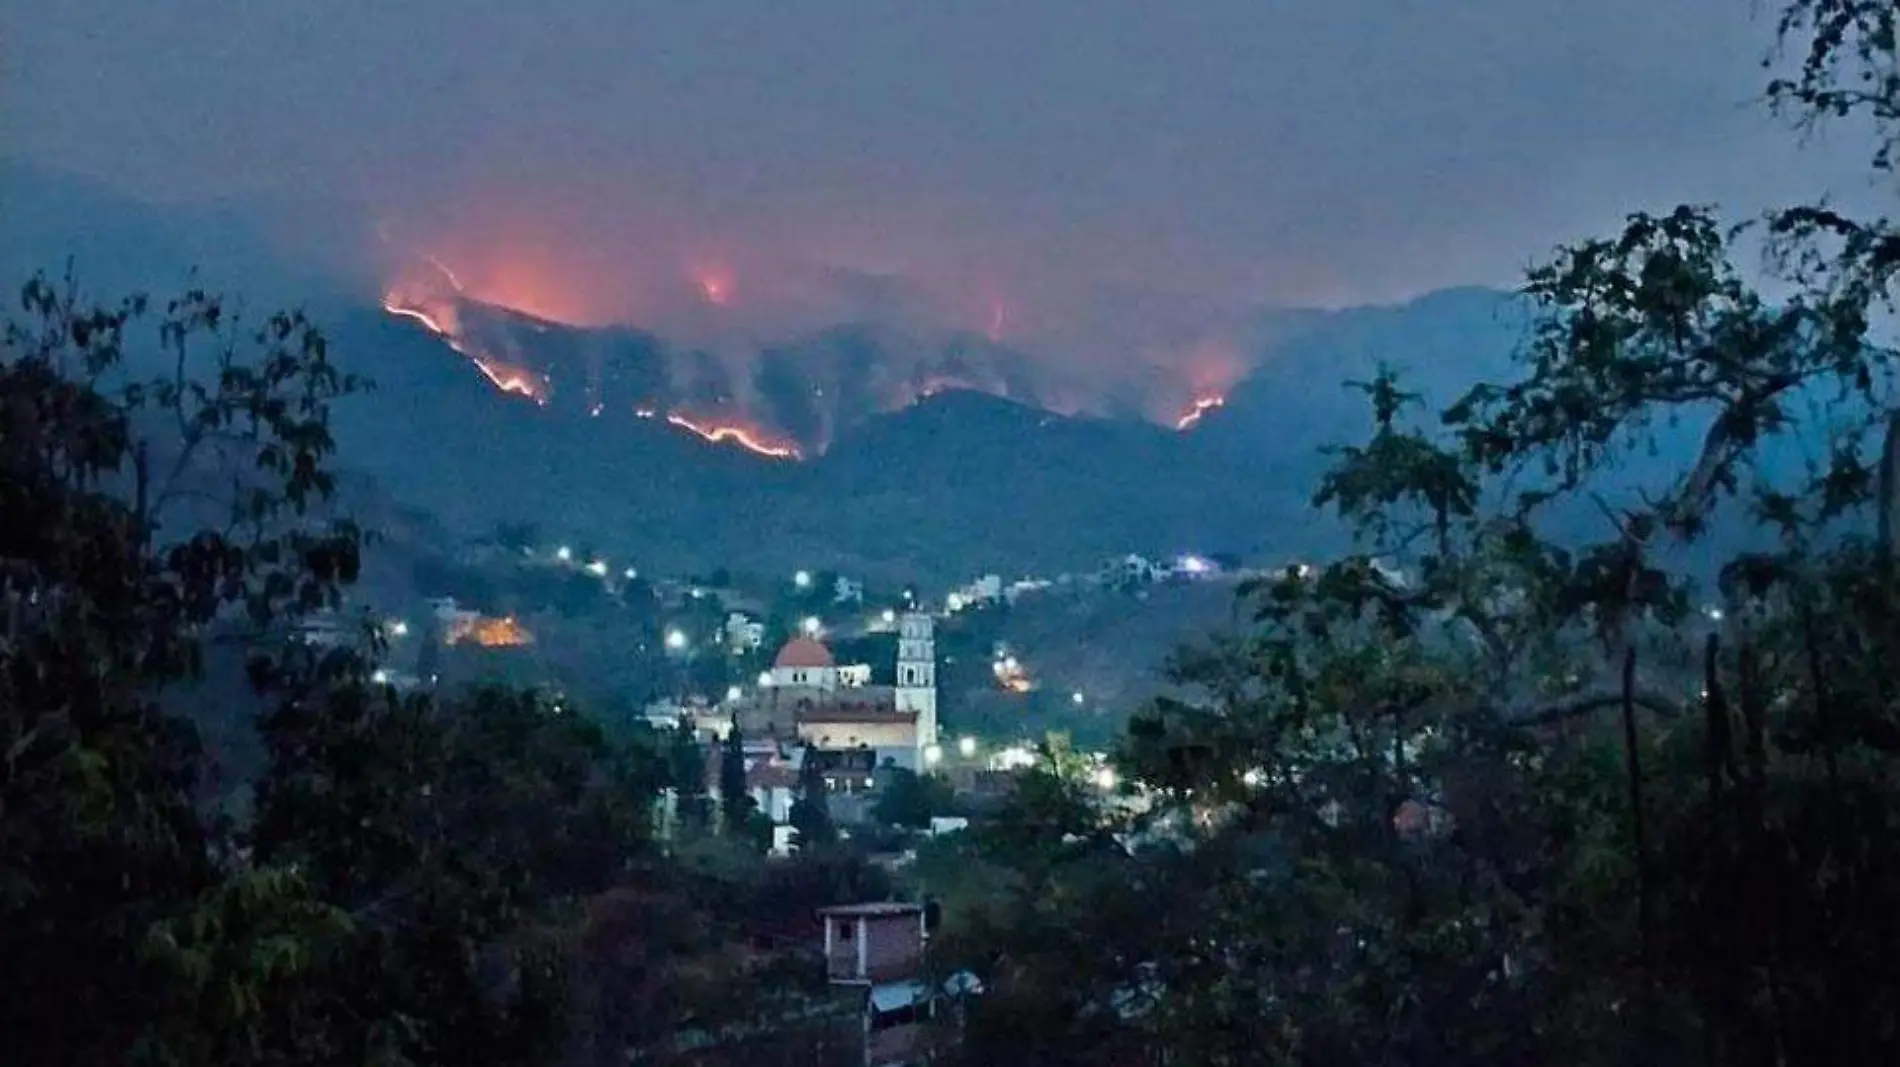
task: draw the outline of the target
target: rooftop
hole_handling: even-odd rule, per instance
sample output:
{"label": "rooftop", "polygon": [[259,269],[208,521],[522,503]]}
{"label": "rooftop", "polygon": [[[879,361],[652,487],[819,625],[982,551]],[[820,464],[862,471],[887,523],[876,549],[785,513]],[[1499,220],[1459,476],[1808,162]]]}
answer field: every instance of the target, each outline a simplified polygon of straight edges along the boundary
{"label": "rooftop", "polygon": [[818,909],[818,914],[825,917],[869,918],[892,917],[910,915],[920,915],[924,909],[919,903],[893,902],[872,902],[828,907]]}
{"label": "rooftop", "polygon": [[792,640],[782,647],[775,660],[775,666],[779,668],[802,669],[834,667],[835,662],[831,652],[823,643],[809,637],[800,637]]}

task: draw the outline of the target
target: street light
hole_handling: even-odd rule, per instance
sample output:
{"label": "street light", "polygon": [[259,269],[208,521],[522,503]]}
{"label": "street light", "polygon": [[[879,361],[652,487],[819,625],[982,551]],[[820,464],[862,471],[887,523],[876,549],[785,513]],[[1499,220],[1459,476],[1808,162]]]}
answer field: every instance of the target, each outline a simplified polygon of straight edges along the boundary
{"label": "street light", "polygon": [[687,635],[682,631],[675,628],[667,632],[665,636],[665,645],[668,650],[679,651],[687,648],[688,642]]}
{"label": "street light", "polygon": [[975,738],[970,736],[964,736],[959,739],[958,744],[958,749],[961,756],[968,758],[975,755],[977,748],[977,742]]}
{"label": "street light", "polygon": [[638,572],[636,568],[629,566],[623,570],[623,579],[630,581],[638,577]]}
{"label": "street light", "polygon": [[1095,774],[1095,781],[1098,787],[1105,791],[1110,791],[1116,788],[1118,781],[1118,777],[1113,767],[1103,767]]}
{"label": "street light", "polygon": [[821,620],[815,616],[808,616],[802,622],[801,627],[806,636],[815,637],[820,633],[822,626]]}
{"label": "street light", "polygon": [[728,688],[726,698],[728,702],[736,702],[741,699],[743,692],[739,686],[733,685]]}
{"label": "street light", "polygon": [[1072,693],[1072,703],[1079,706],[1085,703],[1085,694],[1080,691],[1076,691]]}
{"label": "street light", "polygon": [[407,635],[410,630],[406,622],[402,620],[395,620],[389,624],[388,632],[391,637],[399,638]]}
{"label": "street light", "polygon": [[608,564],[603,560],[596,559],[588,563],[585,568],[587,572],[596,577],[605,577],[608,571]]}
{"label": "street light", "polygon": [[800,570],[795,573],[793,581],[795,586],[801,589],[808,588],[812,582],[812,577],[809,571],[804,570]]}
{"label": "street light", "polygon": [[893,609],[885,609],[881,614],[882,622],[887,625],[894,623],[896,615]]}
{"label": "street light", "polygon": [[378,685],[386,685],[389,681],[389,675],[386,669],[378,668],[372,672],[371,677],[372,683]]}
{"label": "street light", "polygon": [[772,684],[772,675],[770,671],[760,673],[757,679],[758,684],[761,688],[768,687]]}
{"label": "street light", "polygon": [[556,554],[556,558],[563,562],[569,562],[572,558],[572,551],[569,546],[564,545],[557,547]]}
{"label": "street light", "polygon": [[924,749],[924,761],[926,766],[933,766],[941,762],[943,751],[941,745],[931,744]]}

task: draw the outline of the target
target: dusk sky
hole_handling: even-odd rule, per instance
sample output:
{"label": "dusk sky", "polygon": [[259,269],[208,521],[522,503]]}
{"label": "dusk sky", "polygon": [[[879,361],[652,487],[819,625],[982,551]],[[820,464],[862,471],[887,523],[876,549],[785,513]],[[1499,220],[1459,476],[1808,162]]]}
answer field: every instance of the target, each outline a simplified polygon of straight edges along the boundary
{"label": "dusk sky", "polygon": [[1829,187],[1852,194],[1853,172],[1825,144],[1804,149],[1756,105],[1773,28],[1741,0],[1201,0],[1182,2],[975,0],[947,3],[361,0],[68,0],[6,9],[0,130],[9,153],[37,165],[82,173],[147,198],[345,199],[492,282],[511,269],[567,291],[573,315],[620,316],[655,263],[735,270],[743,294],[749,263],[786,260],[925,278],[1034,307],[1039,296],[1110,281],[1245,301],[1330,303],[1387,299],[1460,283],[1508,284],[1556,242],[1612,228],[1625,210],[1695,199],[1743,211]]}

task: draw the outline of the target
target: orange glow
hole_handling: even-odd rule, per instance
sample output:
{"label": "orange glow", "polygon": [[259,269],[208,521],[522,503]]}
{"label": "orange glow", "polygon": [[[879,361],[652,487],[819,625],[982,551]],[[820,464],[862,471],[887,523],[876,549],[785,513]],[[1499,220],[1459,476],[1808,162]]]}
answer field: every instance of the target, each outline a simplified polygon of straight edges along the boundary
{"label": "orange glow", "polygon": [[531,373],[499,358],[472,342],[464,333],[462,314],[463,288],[461,280],[445,263],[432,256],[424,255],[423,260],[451,287],[446,293],[438,282],[418,283],[413,279],[396,283],[386,290],[382,306],[387,313],[416,322],[467,359],[497,388],[504,392],[524,396],[544,405],[547,401],[546,383]]}
{"label": "orange glow", "polygon": [[677,414],[667,414],[668,423],[689,431],[709,442],[716,443],[732,442],[760,456],[778,459],[799,459],[803,456],[795,445],[770,441],[757,431],[742,426],[730,424],[702,424]]}
{"label": "orange glow", "polygon": [[386,301],[383,305],[385,311],[391,314],[411,319],[420,323],[430,332],[448,341],[453,348],[455,343],[446,329],[427,313],[419,309],[405,307]]}
{"label": "orange glow", "polygon": [[708,272],[700,275],[697,280],[698,287],[705,300],[714,305],[725,306],[731,298],[731,284],[727,278],[717,272]]}
{"label": "orange glow", "polygon": [[1197,425],[1208,412],[1224,406],[1225,398],[1216,394],[1196,399],[1191,407],[1180,416],[1176,423],[1176,430],[1187,431]]}
{"label": "orange glow", "polygon": [[474,616],[457,618],[450,626],[445,636],[448,644],[472,643],[485,647],[517,647],[534,644],[533,636],[511,616],[498,618]]}

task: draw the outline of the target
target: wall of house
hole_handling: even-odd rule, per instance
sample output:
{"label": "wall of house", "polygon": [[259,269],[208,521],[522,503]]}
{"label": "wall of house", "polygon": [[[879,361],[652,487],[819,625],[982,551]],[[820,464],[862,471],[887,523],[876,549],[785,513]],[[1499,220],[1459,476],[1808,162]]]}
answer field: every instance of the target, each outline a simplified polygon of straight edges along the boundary
{"label": "wall of house", "polygon": [[[919,912],[889,916],[858,917],[854,916],[828,917],[827,922],[833,924],[828,963],[830,976],[835,981],[887,981],[913,978],[921,966],[922,946],[922,920]],[[864,969],[859,969],[859,937],[865,938]]]}
{"label": "wall of house", "polygon": [[821,748],[836,749],[856,748],[861,745],[872,748],[915,748],[916,728],[913,722],[893,723],[851,723],[818,722],[798,724],[799,738]]}

